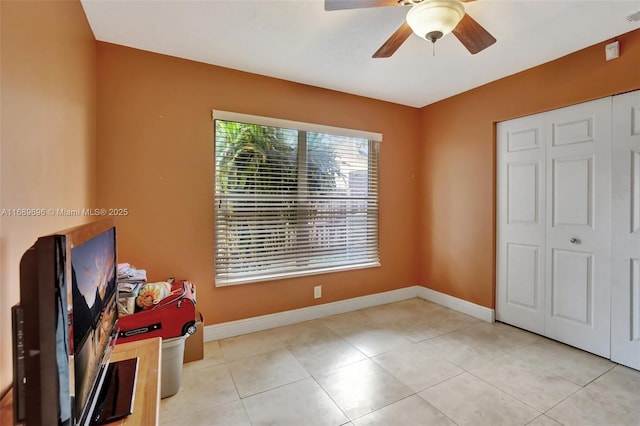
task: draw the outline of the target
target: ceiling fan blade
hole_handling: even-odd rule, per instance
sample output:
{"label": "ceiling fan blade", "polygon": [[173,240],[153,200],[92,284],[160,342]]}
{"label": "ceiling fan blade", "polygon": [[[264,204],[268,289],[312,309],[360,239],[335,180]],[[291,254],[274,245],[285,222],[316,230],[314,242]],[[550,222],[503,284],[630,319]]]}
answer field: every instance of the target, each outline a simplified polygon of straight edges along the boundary
{"label": "ceiling fan blade", "polygon": [[475,54],[481,51],[495,43],[496,39],[486,30],[466,13],[462,19],[452,32],[464,46],[468,49],[470,53]]}
{"label": "ceiling fan blade", "polygon": [[412,30],[405,21],[389,38],[373,55],[372,58],[386,58],[392,56],[396,51],[408,38],[412,34]]}
{"label": "ceiling fan blade", "polygon": [[365,8],[379,7],[392,6],[398,6],[398,0],[325,0],[325,11],[340,10],[354,9]]}

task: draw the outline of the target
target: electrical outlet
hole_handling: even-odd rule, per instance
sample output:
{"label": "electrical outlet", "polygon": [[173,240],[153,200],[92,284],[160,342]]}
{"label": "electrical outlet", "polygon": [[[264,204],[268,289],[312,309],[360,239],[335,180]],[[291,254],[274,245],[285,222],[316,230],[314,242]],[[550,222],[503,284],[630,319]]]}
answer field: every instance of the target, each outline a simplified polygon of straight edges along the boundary
{"label": "electrical outlet", "polygon": [[322,285],[319,285],[314,287],[314,299],[318,299],[322,297]]}

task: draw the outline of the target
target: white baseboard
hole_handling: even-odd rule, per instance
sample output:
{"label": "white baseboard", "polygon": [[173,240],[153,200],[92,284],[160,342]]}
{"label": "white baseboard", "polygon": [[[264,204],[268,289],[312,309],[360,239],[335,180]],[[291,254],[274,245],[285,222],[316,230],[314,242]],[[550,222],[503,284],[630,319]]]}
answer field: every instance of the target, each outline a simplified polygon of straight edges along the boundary
{"label": "white baseboard", "polygon": [[495,310],[461,299],[430,289],[423,287],[419,287],[419,297],[437,304],[482,320],[488,322],[495,322]]}
{"label": "white baseboard", "polygon": [[212,341],[287,325],[320,318],[332,315],[349,312],[370,307],[418,297],[419,286],[412,286],[385,292],[369,295],[318,305],[260,316],[217,324],[209,325],[204,327],[204,342]]}
{"label": "white baseboard", "polygon": [[446,307],[491,323],[496,319],[494,310],[417,285],[399,289],[318,305],[233,321],[204,326],[204,341],[207,342],[278,327],[338,314],[419,297]]}

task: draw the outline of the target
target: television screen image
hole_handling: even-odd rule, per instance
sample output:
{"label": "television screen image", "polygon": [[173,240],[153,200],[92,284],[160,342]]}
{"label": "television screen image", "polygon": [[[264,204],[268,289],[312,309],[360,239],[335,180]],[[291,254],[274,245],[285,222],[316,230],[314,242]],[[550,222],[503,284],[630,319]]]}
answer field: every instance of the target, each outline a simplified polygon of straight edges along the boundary
{"label": "television screen image", "polygon": [[116,289],[116,279],[115,230],[112,228],[76,246],[71,249],[71,301],[68,305],[70,324],[69,337],[73,340],[70,344],[73,357],[74,384],[70,387],[75,390],[75,419],[83,418],[82,412],[99,377],[98,371],[102,368],[103,359],[111,338],[114,325],[117,318]]}

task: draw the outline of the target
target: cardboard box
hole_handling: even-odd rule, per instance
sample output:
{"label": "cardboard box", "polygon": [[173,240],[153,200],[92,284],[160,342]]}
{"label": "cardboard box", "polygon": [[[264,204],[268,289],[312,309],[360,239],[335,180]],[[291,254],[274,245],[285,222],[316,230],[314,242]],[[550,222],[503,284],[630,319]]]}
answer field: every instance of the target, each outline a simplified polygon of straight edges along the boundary
{"label": "cardboard box", "polygon": [[202,313],[198,311],[196,314],[196,332],[187,338],[185,344],[184,357],[183,362],[186,363],[203,359],[204,357],[204,344],[203,340],[204,330],[204,319]]}

